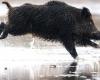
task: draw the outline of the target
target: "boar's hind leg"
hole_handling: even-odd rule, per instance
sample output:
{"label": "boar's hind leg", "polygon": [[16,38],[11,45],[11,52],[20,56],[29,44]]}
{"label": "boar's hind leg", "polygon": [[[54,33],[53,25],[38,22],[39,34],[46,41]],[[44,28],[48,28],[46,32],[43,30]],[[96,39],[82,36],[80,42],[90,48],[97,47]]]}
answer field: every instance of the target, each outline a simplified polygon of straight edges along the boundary
{"label": "boar's hind leg", "polygon": [[3,39],[7,37],[8,35],[8,33],[4,32],[2,32],[0,36],[0,39]]}
{"label": "boar's hind leg", "polygon": [[8,35],[8,30],[6,29],[4,29],[2,33],[0,35],[0,39],[3,39],[7,37]]}
{"label": "boar's hind leg", "polygon": [[66,50],[68,50],[68,51],[74,59],[78,56],[76,51],[74,41],[70,39],[68,40],[65,39],[62,41],[64,46],[65,46]]}

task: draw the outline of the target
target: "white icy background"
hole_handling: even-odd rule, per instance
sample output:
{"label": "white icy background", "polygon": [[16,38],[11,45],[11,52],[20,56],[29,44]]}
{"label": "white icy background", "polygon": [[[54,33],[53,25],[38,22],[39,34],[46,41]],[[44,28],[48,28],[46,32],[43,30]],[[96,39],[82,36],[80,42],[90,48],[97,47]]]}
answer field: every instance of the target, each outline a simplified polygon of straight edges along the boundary
{"label": "white icy background", "polygon": [[[9,36],[7,39],[0,41],[1,46],[0,47],[0,80],[36,80],[44,80],[45,77],[47,79],[45,80],[49,80],[48,77],[59,78],[59,76],[66,76],[64,73],[65,71],[68,67],[74,60],[73,59],[65,49],[60,43],[56,43],[46,42],[42,40],[37,40],[37,38],[34,39],[34,45],[32,49],[30,44],[31,40],[31,35],[29,35],[18,37],[11,37],[9,34]],[[84,76],[92,76],[98,80],[100,79],[100,49],[96,49],[91,47],[76,47],[78,53],[80,58],[83,58],[78,61],[78,62],[76,74]],[[54,80],[58,80],[58,79],[54,79]],[[57,65],[56,66],[56,67],[53,66]],[[59,79],[59,80],[63,80],[61,79]],[[48,46],[45,46],[46,45]],[[57,45],[59,46],[56,46]]]}

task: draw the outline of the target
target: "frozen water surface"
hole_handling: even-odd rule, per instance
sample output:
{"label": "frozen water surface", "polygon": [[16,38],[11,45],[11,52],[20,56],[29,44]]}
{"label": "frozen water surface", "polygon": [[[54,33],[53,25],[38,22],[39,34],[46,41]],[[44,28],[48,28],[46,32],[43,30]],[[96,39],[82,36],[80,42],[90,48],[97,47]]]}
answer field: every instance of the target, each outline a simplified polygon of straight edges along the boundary
{"label": "frozen water surface", "polygon": [[[26,36],[16,37],[12,38],[12,36],[10,36],[6,39],[9,39],[6,41],[7,40],[0,41],[0,42],[3,47],[1,45],[0,49],[0,80],[67,80],[65,79],[72,80],[81,80],[79,79],[86,80],[88,77],[90,80],[94,79],[99,80],[100,72],[100,49],[96,49],[91,47],[78,47],[76,48],[80,58],[77,62],[74,62],[73,58],[72,58],[62,45],[60,43],[56,43],[46,42],[45,44],[49,43],[50,44],[46,46],[43,44],[44,42],[43,40],[39,42],[39,40],[37,41],[37,38],[34,42],[34,47],[32,48],[30,47],[31,37],[32,36],[28,35]],[[21,42],[21,43],[16,45],[15,41],[16,43],[17,39],[19,43],[21,40]],[[27,37],[30,37],[30,39],[23,40],[24,39]],[[9,41],[10,39],[12,43]],[[22,41],[25,41],[25,43],[23,42]],[[5,42],[7,43],[3,43]],[[37,42],[37,44],[35,43]],[[14,42],[13,41],[14,39]],[[50,46],[51,45],[53,46]],[[59,46],[56,46],[57,45]]]}

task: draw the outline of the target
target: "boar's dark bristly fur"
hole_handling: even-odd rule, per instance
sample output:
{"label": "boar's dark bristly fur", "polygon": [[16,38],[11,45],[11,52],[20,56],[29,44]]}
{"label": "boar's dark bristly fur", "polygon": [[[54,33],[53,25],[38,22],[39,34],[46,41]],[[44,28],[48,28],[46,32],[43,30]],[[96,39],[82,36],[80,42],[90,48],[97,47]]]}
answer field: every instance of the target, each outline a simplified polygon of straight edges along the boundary
{"label": "boar's dark bristly fur", "polygon": [[73,58],[76,58],[78,56],[75,48],[75,44],[84,45],[84,46],[89,45],[95,47],[100,47],[95,43],[90,40],[93,39],[100,40],[100,33],[95,26],[93,20],[92,21],[92,16],[89,10],[90,9],[88,9],[84,7],[83,9],[79,9],[71,6],[63,2],[55,1],[50,1],[42,5],[34,5],[26,3],[21,6],[17,7],[13,7],[7,2],[2,2],[7,5],[9,9],[8,16],[8,21],[5,25],[5,27],[3,30],[2,34],[0,38],[3,39],[7,37],[8,33],[16,36],[19,35],[23,35],[29,33],[36,34],[34,35],[45,39],[46,40],[56,41],[60,41],[65,47],[69,52]]}

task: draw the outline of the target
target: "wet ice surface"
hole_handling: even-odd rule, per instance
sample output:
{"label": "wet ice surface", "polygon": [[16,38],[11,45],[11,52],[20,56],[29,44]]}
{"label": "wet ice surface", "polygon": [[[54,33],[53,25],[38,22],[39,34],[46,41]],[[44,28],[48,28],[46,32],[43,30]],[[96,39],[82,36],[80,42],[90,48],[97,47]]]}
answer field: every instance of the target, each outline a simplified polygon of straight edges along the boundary
{"label": "wet ice surface", "polygon": [[[74,60],[73,59],[65,49],[64,47],[60,46],[52,46],[41,48],[36,48],[37,46],[32,49],[31,47],[30,49],[29,42],[32,40],[28,39],[26,41],[24,45],[22,41],[21,40],[27,36],[21,37],[13,37],[15,38],[10,37],[6,38],[9,40],[6,40],[10,43],[9,39],[11,40],[12,44],[9,45],[6,41],[5,39],[5,43],[6,42],[4,45],[4,41],[0,41],[0,42],[3,46],[0,47],[0,80],[88,80],[86,79],[93,80],[100,80],[100,53],[100,49],[96,49],[91,47],[78,47],[76,48],[80,58],[78,61],[79,62],[74,62]],[[14,43],[13,40],[15,41],[18,39],[20,43],[20,40],[22,44],[18,45],[17,43]],[[23,45],[27,47],[22,47]],[[6,46],[8,45],[11,47]],[[30,36],[29,36],[27,37],[32,37]],[[56,44],[59,45],[59,43]],[[16,44],[17,44],[17,45],[13,45]]]}

